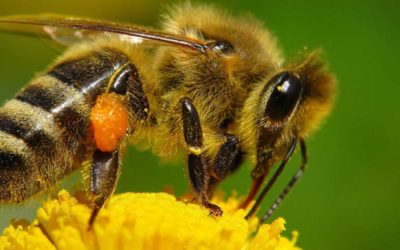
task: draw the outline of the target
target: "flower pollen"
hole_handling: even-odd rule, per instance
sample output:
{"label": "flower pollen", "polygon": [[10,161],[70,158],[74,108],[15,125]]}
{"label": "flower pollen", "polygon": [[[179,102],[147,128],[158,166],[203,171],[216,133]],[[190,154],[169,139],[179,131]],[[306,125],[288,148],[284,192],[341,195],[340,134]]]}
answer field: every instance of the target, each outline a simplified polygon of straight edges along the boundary
{"label": "flower pollen", "polygon": [[214,201],[224,210],[224,215],[219,218],[210,217],[208,210],[198,205],[179,201],[174,196],[164,193],[127,193],[114,195],[100,212],[91,230],[87,230],[87,225],[91,211],[89,207],[70,195],[67,191],[63,190],[58,194],[58,198],[47,202],[38,210],[36,219],[30,224],[25,221],[16,221],[6,228],[0,238],[0,249],[62,249],[86,250],[115,249],[119,250],[130,249],[237,249],[299,250],[295,245],[297,238],[297,233],[292,234],[294,239],[290,240],[280,235],[286,222],[280,217],[270,224],[265,224],[257,228],[258,220],[255,216],[248,221],[244,219],[246,211],[242,209],[237,209],[239,201],[233,197],[229,198],[226,202],[219,200]]}

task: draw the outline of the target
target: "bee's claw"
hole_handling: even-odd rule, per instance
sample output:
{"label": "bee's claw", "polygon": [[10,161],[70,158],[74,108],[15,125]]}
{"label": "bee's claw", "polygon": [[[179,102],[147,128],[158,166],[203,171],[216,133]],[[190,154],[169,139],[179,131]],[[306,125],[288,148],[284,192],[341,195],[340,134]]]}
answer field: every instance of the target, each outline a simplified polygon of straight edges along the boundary
{"label": "bee's claw", "polygon": [[203,201],[202,204],[205,207],[209,209],[209,215],[211,216],[220,217],[224,214],[223,213],[222,209],[218,206],[207,201]]}

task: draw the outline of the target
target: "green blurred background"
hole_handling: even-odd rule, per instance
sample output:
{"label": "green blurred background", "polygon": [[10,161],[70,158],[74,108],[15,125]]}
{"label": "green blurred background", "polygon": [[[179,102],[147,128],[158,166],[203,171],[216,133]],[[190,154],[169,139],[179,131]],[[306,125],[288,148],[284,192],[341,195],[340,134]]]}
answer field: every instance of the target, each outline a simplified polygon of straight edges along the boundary
{"label": "green blurred background", "polygon": [[[399,227],[400,223],[400,191],[400,165],[398,149],[400,117],[399,106],[400,93],[399,68],[400,20],[399,16],[400,6],[399,1],[326,1],[314,0],[305,2],[284,0],[268,1],[220,1],[214,1],[214,3],[235,13],[248,12],[261,19],[278,38],[287,58],[305,46],[311,48],[322,47],[331,69],[336,75],[339,82],[337,100],[333,113],[318,132],[308,140],[310,159],[309,168],[301,181],[292,192],[275,215],[286,218],[288,231],[299,230],[300,234],[298,245],[305,249],[400,249]],[[84,1],[70,0],[59,1],[49,0],[0,0],[0,15],[50,12],[130,22],[156,26],[159,13],[168,3],[159,1],[119,0]],[[59,53],[38,39],[0,33],[0,99],[3,101],[10,97],[37,72],[44,69]],[[134,191],[160,191],[170,185],[179,195],[186,191],[187,184],[182,161],[167,163],[147,152],[141,152],[130,147],[124,166],[117,192]],[[245,194],[250,183],[250,168],[248,164],[223,184],[223,188],[227,194],[235,190],[240,194]],[[23,207],[8,207],[0,210],[0,229],[4,226],[11,217],[34,216],[35,203],[30,203]],[[272,194],[265,201],[264,210],[294,171],[300,158],[296,156]]]}

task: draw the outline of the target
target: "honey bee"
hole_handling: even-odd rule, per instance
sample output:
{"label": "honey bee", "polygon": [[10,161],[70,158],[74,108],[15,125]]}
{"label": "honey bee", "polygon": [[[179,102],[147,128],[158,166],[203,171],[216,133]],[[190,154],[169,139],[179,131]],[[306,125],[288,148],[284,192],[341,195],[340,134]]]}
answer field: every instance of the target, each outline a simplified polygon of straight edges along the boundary
{"label": "honey bee", "polygon": [[251,17],[236,17],[213,7],[186,3],[171,8],[163,20],[162,32],[133,25],[51,15],[5,17],[0,19],[0,30],[44,36],[71,47],[46,70],[38,75],[0,109],[0,203],[17,203],[53,186],[65,176],[80,168],[94,208],[88,226],[93,224],[98,213],[115,189],[120,172],[122,155],[127,144],[147,143],[158,156],[173,157],[179,152],[185,152],[189,179],[196,200],[214,215],[219,216],[224,212],[217,206],[209,201],[216,186],[240,166],[244,159],[250,159],[254,166],[252,172],[253,184],[242,207],[246,207],[255,197],[272,166],[281,161],[276,171],[271,177],[247,217],[253,214],[282,171],[299,144],[303,159],[299,170],[261,221],[269,217],[303,173],[307,160],[305,139],[329,113],[333,102],[335,81],[320,58],[319,51],[305,53],[297,59],[287,62],[283,61],[275,38],[260,22]]}

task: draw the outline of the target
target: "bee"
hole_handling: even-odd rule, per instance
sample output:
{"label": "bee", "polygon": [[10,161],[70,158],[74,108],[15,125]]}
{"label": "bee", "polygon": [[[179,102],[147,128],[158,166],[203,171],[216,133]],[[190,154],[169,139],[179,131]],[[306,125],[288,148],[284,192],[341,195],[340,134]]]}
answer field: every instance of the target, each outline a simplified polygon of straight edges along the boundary
{"label": "bee", "polygon": [[254,166],[251,173],[253,182],[248,195],[241,207],[246,207],[256,196],[272,167],[281,162],[261,192],[246,218],[254,214],[263,199],[275,182],[298,146],[304,159],[296,174],[261,221],[269,217],[303,173],[307,160],[305,139],[329,113],[333,102],[335,80],[320,57],[319,51],[306,52],[297,59],[287,62],[283,60],[275,38],[262,23],[251,17],[236,17],[213,7],[186,3],[171,8],[162,21],[162,32],[134,25],[52,15],[4,17],[0,19],[0,30],[43,36],[70,47],[46,70],[38,75],[0,109],[0,203],[19,203],[40,192],[49,189],[71,172],[81,169],[93,207],[89,225],[93,224],[98,213],[115,190],[126,145],[147,143],[157,156],[173,157],[180,152],[185,152],[188,175],[196,202],[209,209],[211,215],[221,216],[223,211],[209,200],[215,187],[239,167],[245,158],[250,160]]}

